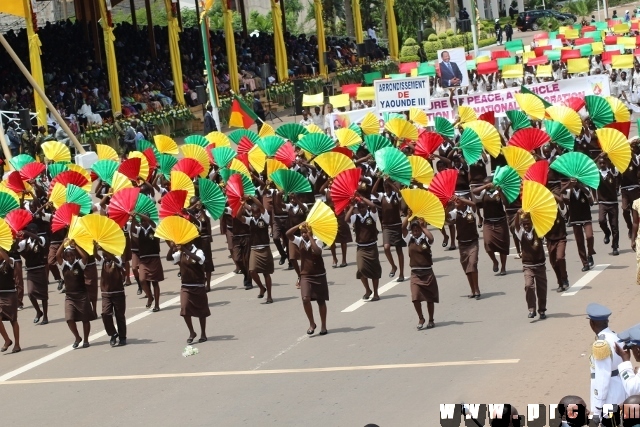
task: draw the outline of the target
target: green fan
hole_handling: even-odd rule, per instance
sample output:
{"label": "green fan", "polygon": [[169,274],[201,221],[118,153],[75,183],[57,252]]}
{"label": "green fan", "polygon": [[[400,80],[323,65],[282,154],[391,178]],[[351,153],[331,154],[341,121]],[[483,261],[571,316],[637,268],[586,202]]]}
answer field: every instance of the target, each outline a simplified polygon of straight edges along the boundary
{"label": "green fan", "polygon": [[228,136],[228,138],[237,145],[243,137],[247,137],[252,143],[256,144],[260,139],[259,135],[254,132],[250,130],[244,129],[238,129],[231,132]]}
{"label": "green fan", "polygon": [[362,130],[359,126],[354,123],[350,123],[352,124],[348,128],[352,130],[362,138],[364,137]]}
{"label": "green fan", "polygon": [[255,143],[265,153],[267,157],[273,157],[278,150],[285,142],[285,140],[278,136],[267,136],[262,138]]}
{"label": "green fan", "polygon": [[473,164],[477,162],[480,158],[482,153],[483,147],[481,141],[476,132],[473,131],[473,129],[465,129],[462,133],[459,143],[464,158],[469,165]]}
{"label": "green fan", "polygon": [[138,150],[141,152],[149,148],[151,148],[157,158],[162,153],[160,153],[155,145],[149,141],[144,139],[139,141],[138,142]]}
{"label": "green fan", "polygon": [[159,216],[157,207],[155,202],[149,197],[143,194],[138,194],[137,200],[133,210],[138,213],[143,214],[147,216],[157,224],[159,223]]}
{"label": "green fan", "polygon": [[98,176],[101,180],[105,182],[110,186],[112,185],[112,180],[114,173],[118,169],[119,165],[115,160],[104,159],[100,160],[93,164],[92,169]]}
{"label": "green fan", "polygon": [[308,180],[301,174],[295,171],[281,169],[272,173],[270,177],[274,184],[286,194],[297,193],[308,193],[313,191]]}
{"label": "green fan", "polygon": [[367,149],[371,154],[375,154],[378,150],[389,147],[393,147],[392,143],[389,139],[378,134],[369,135],[365,136],[364,141],[365,145]]}
{"label": "green fan", "polygon": [[225,167],[236,157],[237,153],[229,147],[223,146],[221,147],[217,147],[211,150],[213,155],[213,158],[219,167]]}
{"label": "green fan", "polygon": [[584,99],[585,100],[586,108],[592,121],[597,128],[601,128],[610,123],[615,121],[614,113],[610,105],[604,97],[593,95],[586,95]]}
{"label": "green fan", "polygon": [[66,199],[67,203],[74,203],[80,206],[80,214],[85,215],[91,213],[92,204],[91,199],[89,195],[86,191],[79,187],[72,184],[68,184],[66,190]]}
{"label": "green fan", "polygon": [[392,179],[404,185],[411,185],[412,167],[407,157],[398,149],[394,147],[385,147],[375,152],[375,160],[378,167],[383,173]]}
{"label": "green fan", "polygon": [[48,165],[48,172],[51,177],[52,181],[59,173],[69,170],[65,163],[54,163]]}
{"label": "green fan", "polygon": [[224,212],[226,203],[226,198],[219,186],[210,180],[201,178],[198,181],[200,200],[211,216],[215,220],[219,219]]}
{"label": "green fan", "polygon": [[332,139],[328,136],[324,134],[320,133],[313,133],[305,136],[297,142],[297,146],[304,150],[309,152],[316,156],[325,152],[331,151],[336,145]]}
{"label": "green fan", "polygon": [[288,123],[279,127],[276,131],[276,135],[280,136],[291,141],[294,144],[299,141],[300,135],[305,135],[309,134],[308,130],[301,125],[296,123]]}
{"label": "green fan", "polygon": [[9,162],[13,168],[17,171],[20,171],[26,164],[35,162],[35,159],[31,156],[27,154],[19,154],[19,155],[12,158]]}
{"label": "green fan", "polygon": [[531,123],[526,114],[519,110],[510,110],[506,111],[506,115],[511,123],[511,127],[514,132],[521,129],[526,128],[531,128]]}
{"label": "green fan", "polygon": [[255,187],[249,178],[245,175],[236,170],[227,168],[220,168],[218,172],[221,177],[226,184],[232,175],[237,174],[241,175],[241,178],[244,190],[244,195],[251,195],[255,194]]}
{"label": "green fan", "polygon": [[184,141],[185,144],[192,144],[200,146],[205,149],[210,143],[209,142],[204,136],[200,135],[192,135],[187,137],[186,137]]}
{"label": "green fan", "polygon": [[566,176],[567,177],[576,179],[585,185],[594,189],[597,189],[600,183],[600,174],[594,161],[586,155],[580,152],[569,152],[558,157],[550,166],[551,169]]}
{"label": "green fan", "polygon": [[435,117],[434,122],[435,127],[435,131],[441,135],[450,139],[454,137],[455,133],[453,125],[446,119],[442,117]]}
{"label": "green fan", "polygon": [[20,208],[20,206],[16,200],[8,193],[0,192],[0,217],[5,218],[8,213],[12,211]]}
{"label": "green fan", "polygon": [[508,166],[498,166],[495,171],[493,179],[493,184],[501,189],[508,202],[511,203],[515,201],[520,193],[520,188],[521,180],[517,172],[512,168]]}
{"label": "green fan", "polygon": [[383,114],[383,121],[386,123],[395,118],[398,118],[406,120],[407,118],[406,116],[402,114],[385,112]]}
{"label": "green fan", "polygon": [[174,156],[167,154],[159,154],[158,159],[158,163],[161,173],[167,178],[165,179],[170,179],[170,174],[173,167],[177,164],[177,160]]}
{"label": "green fan", "polygon": [[548,120],[544,120],[544,126],[547,133],[550,137],[551,141],[555,143],[561,147],[565,150],[572,151],[574,150],[574,138],[567,128],[562,123],[555,121]]}

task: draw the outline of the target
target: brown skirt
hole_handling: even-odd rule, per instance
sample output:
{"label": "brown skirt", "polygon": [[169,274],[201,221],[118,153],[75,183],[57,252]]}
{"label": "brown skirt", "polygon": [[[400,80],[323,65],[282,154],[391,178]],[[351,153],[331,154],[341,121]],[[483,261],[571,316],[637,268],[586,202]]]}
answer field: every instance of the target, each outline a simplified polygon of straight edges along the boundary
{"label": "brown skirt", "polygon": [[233,234],[231,230],[227,229],[225,234],[226,236],[227,248],[229,251],[233,251]]}
{"label": "brown skirt", "polygon": [[428,302],[439,303],[439,292],[436,277],[432,269],[426,270],[412,270],[410,280],[412,302],[424,301]]}
{"label": "brown skirt", "polygon": [[402,235],[402,228],[401,224],[396,224],[398,225],[384,226],[382,228],[383,240],[383,244],[388,244],[392,247],[405,247],[406,243]]}
{"label": "brown skirt", "polygon": [[132,257],[131,244],[131,239],[128,233],[124,233],[125,237],[125,249],[122,258],[123,262],[131,261]]}
{"label": "brown skirt", "polygon": [[204,253],[205,257],[204,266],[205,272],[209,273],[214,271],[214,265],[212,257],[212,253],[211,242],[210,237],[200,237],[200,243],[201,249]]}
{"label": "brown skirt", "polygon": [[18,301],[17,292],[0,292],[0,321],[6,321],[13,322],[18,320]]}
{"label": "brown skirt", "polygon": [[60,246],[59,242],[58,244],[50,244],[48,251],[47,261],[48,265],[53,265],[58,266],[56,256],[57,251]]}
{"label": "brown skirt", "polygon": [[71,296],[67,294],[65,300],[65,320],[77,322],[80,321],[91,321],[93,318],[93,313],[90,302],[88,293],[83,295]]}
{"label": "brown skirt", "polygon": [[288,259],[291,260],[300,260],[300,253],[298,245],[294,244],[294,242],[293,241],[289,241],[288,246]]}
{"label": "brown skirt", "polygon": [[146,281],[163,281],[164,279],[163,269],[160,257],[158,256],[151,256],[151,257],[140,258],[139,273],[139,279]]}
{"label": "brown skirt", "polygon": [[24,295],[24,285],[23,272],[22,261],[18,261],[14,260],[14,280],[15,286],[17,290],[17,294],[19,305],[23,305],[22,303]]}
{"label": "brown skirt", "polygon": [[301,295],[303,299],[308,298],[312,301],[329,301],[329,292],[326,274],[318,276],[301,275],[300,280]]}
{"label": "brown skirt", "polygon": [[352,243],[353,239],[350,226],[349,225],[344,218],[344,215],[338,215],[337,217],[338,229],[337,234],[335,239],[335,243],[339,244],[344,243]]}
{"label": "brown skirt", "polygon": [[249,264],[249,272],[252,272],[266,274],[274,274],[274,262],[272,253],[270,247],[266,247],[264,248],[256,249],[252,248],[251,250]]}
{"label": "brown skirt", "polygon": [[478,272],[478,260],[479,244],[477,240],[471,242],[458,242],[458,246],[460,255],[460,262],[465,273],[465,274],[474,273]]}
{"label": "brown skirt", "polygon": [[98,275],[97,266],[94,262],[93,264],[86,266],[85,271],[84,269],[85,283],[91,300],[97,300],[98,290]]}
{"label": "brown skirt", "polygon": [[356,261],[357,267],[357,279],[363,278],[372,279],[380,279],[382,274],[378,248],[376,243],[369,246],[357,246],[357,257]]}
{"label": "brown skirt", "polygon": [[289,222],[288,218],[279,218],[273,217],[272,229],[272,233],[273,239],[281,239],[279,238],[286,239],[286,233],[289,228],[288,226]]}
{"label": "brown skirt", "polygon": [[208,304],[208,298],[206,290],[204,286],[181,286],[180,293],[180,305],[181,303],[180,315],[185,316],[202,318],[203,317],[209,317],[211,313]]}
{"label": "brown skirt", "polygon": [[26,277],[27,281],[28,296],[36,299],[37,300],[48,301],[48,280],[45,268],[43,267],[27,271]]}
{"label": "brown skirt", "polygon": [[508,255],[510,250],[510,234],[506,217],[498,221],[484,221],[483,231],[484,247],[486,252],[497,252],[500,254]]}

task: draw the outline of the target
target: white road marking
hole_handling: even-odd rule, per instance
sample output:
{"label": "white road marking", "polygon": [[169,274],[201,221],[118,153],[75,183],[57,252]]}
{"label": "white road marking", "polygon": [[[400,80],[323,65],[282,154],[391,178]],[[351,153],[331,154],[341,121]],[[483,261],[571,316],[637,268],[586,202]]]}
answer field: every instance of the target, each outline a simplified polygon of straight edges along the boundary
{"label": "white road marking", "polygon": [[[379,286],[378,294],[381,295],[388,291],[397,285],[401,283],[407,282],[410,278],[405,278],[405,282],[397,282],[395,279],[380,287]],[[365,304],[370,301],[361,299],[348,307],[341,312],[343,313],[352,312],[361,307],[365,305]]]}
{"label": "white road marking", "polygon": [[579,289],[580,290],[590,282],[609,266],[611,264],[601,264],[595,266],[570,287],[569,289],[561,294],[561,296],[572,296],[578,293]]}
{"label": "white road marking", "polygon": [[294,348],[301,343],[307,339],[308,339],[309,335],[305,335],[298,338],[295,343],[292,344],[271,358],[258,364],[253,370],[257,370],[261,367],[273,361],[279,357],[283,355]]}

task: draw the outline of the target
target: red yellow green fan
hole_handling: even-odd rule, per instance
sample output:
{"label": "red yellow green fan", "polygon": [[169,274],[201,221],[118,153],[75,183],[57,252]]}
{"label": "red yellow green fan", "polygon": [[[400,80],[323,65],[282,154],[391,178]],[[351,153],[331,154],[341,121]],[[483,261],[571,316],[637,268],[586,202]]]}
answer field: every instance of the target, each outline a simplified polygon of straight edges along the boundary
{"label": "red yellow green fan", "polygon": [[218,131],[213,131],[206,135],[205,137],[210,144],[214,144],[216,148],[219,147],[230,147],[231,143],[230,139],[224,134]]}
{"label": "red yellow green fan", "polygon": [[92,178],[90,172],[86,169],[81,166],[76,164],[71,163],[67,165],[68,170],[74,171],[79,173],[88,181],[89,185],[88,187],[84,187],[86,191],[91,191],[91,186]]}
{"label": "red yellow green fan", "polygon": [[133,151],[128,154],[128,159],[136,158],[140,158],[140,165],[139,176],[145,180],[148,180],[150,175],[150,170],[149,163],[146,156],[141,152],[137,151]]}
{"label": "red yellow green fan", "polygon": [[551,229],[555,222],[557,214],[557,206],[556,201],[552,193],[543,185],[537,182],[528,180],[523,182],[522,197],[522,210],[530,214],[532,223],[535,230],[539,237],[546,235]]}
{"label": "red yellow green fan", "polygon": [[269,124],[265,123],[263,123],[258,135],[261,137],[274,136],[276,135],[275,131]]}
{"label": "red yellow green fan", "polygon": [[365,135],[372,135],[380,133],[380,122],[378,117],[372,113],[367,113],[364,117],[360,123],[360,127]]}
{"label": "red yellow green fan", "polygon": [[611,107],[615,118],[615,122],[629,122],[631,118],[629,109],[627,107],[621,100],[615,97],[611,96],[604,97]]}
{"label": "red yellow green fan", "polygon": [[434,176],[434,172],[431,166],[427,160],[419,156],[413,155],[408,157],[409,163],[411,164],[412,170],[412,179],[420,183],[428,186],[431,182]]}
{"label": "red yellow green fan", "polygon": [[478,119],[474,109],[468,106],[462,105],[458,107],[458,116],[460,117],[461,123],[466,123],[478,120]]}
{"label": "red yellow green fan", "polygon": [[422,218],[428,223],[437,228],[442,228],[445,220],[445,214],[443,205],[437,196],[423,189],[402,189],[400,192],[406,204],[412,212],[412,216],[410,220],[414,217]]}
{"label": "red yellow green fan", "polygon": [[245,164],[236,158],[234,158],[229,165],[229,169],[238,171],[239,172],[248,178],[251,179],[251,175],[248,169],[245,165]]}
{"label": "red yellow green fan", "polygon": [[204,148],[198,145],[191,144],[181,146],[182,153],[185,158],[191,158],[197,161],[203,167],[204,173],[203,177],[206,176],[208,170],[210,166],[209,157],[206,152]]}
{"label": "red yellow green fan", "polygon": [[418,138],[418,131],[416,127],[405,119],[397,118],[392,118],[385,124],[385,128],[391,133],[400,139],[407,139],[415,142]]}
{"label": "red yellow green fan", "polygon": [[71,156],[69,148],[61,142],[57,141],[47,141],[42,144],[41,147],[45,157],[54,162],[71,162]]}
{"label": "red yellow green fan", "polygon": [[582,121],[577,113],[572,109],[568,107],[560,105],[554,105],[547,108],[546,111],[551,119],[560,123],[564,125],[572,134],[577,135],[581,134],[582,128]]}
{"label": "red yellow green fan", "polygon": [[336,131],[335,134],[340,146],[345,147],[351,147],[359,144],[362,142],[362,138],[354,131],[348,128],[341,128]]}
{"label": "red yellow green fan", "polygon": [[165,135],[155,135],[154,138],[154,142],[158,151],[163,154],[167,154],[178,155],[178,147],[175,141],[171,138]]}
{"label": "red yellow green fan", "polygon": [[93,239],[87,231],[85,227],[83,227],[78,216],[73,216],[70,223],[67,237],[71,240],[74,240],[76,244],[83,248],[88,254],[94,254],[94,249]]}
{"label": "red yellow green fan", "polygon": [[66,201],[66,188],[63,184],[59,183],[55,183],[53,188],[49,197],[49,201],[53,204],[56,209],[63,205]]}
{"label": "red yellow green fan", "polygon": [[259,146],[255,145],[248,153],[248,158],[251,165],[258,173],[262,173],[264,169],[265,163],[267,157],[265,153],[261,150]]}
{"label": "red yellow green fan", "polygon": [[428,126],[428,118],[424,110],[412,106],[409,110],[409,120],[414,124],[420,125],[420,126],[424,127]]}
{"label": "red yellow green fan", "polygon": [[326,174],[332,178],[335,178],[340,173],[345,170],[355,168],[354,164],[348,156],[338,152],[327,152],[321,154],[315,158],[316,164],[321,167]]}
{"label": "red yellow green fan", "polygon": [[119,157],[115,149],[108,145],[104,144],[96,144],[96,151],[99,160],[108,160],[119,161]]}
{"label": "red yellow green fan", "polygon": [[188,243],[199,237],[198,231],[194,224],[184,218],[177,216],[170,216],[162,219],[155,232],[156,237],[173,242],[179,245],[183,245]]}
{"label": "red yellow green fan", "polygon": [[195,196],[195,190],[194,185],[191,179],[185,173],[178,171],[172,171],[170,176],[171,190],[187,190],[187,196],[185,200],[185,208],[189,206],[191,197]]}
{"label": "red yellow green fan", "polygon": [[545,116],[545,107],[542,101],[536,95],[527,93],[516,93],[515,96],[516,101],[521,110],[522,110],[528,115],[538,120],[542,120]]}
{"label": "red yellow green fan", "polygon": [[94,248],[93,241],[97,242],[100,247],[113,255],[120,256],[124,253],[126,243],[124,233],[117,223],[108,217],[97,214],[90,214],[83,217],[79,218],[75,224],[71,221],[74,232],[69,231],[69,236],[75,235],[84,236],[88,235],[89,239],[83,238],[79,240],[75,238],[76,243],[80,245],[87,253],[94,254]]}
{"label": "red yellow green fan", "polygon": [[494,158],[498,156],[502,147],[500,135],[494,126],[483,120],[478,120],[469,122],[462,125],[465,130],[471,130],[475,133],[482,144],[483,148]]}
{"label": "red yellow green fan", "polygon": [[311,228],[313,236],[321,240],[325,245],[330,246],[334,243],[338,228],[337,218],[332,210],[322,201],[318,200],[311,209],[308,214],[306,221]]}
{"label": "red yellow green fan", "polygon": [[631,147],[624,135],[618,130],[611,128],[596,129],[596,133],[600,145],[618,171],[626,171],[629,165],[631,158]]}
{"label": "red yellow green fan", "polygon": [[[12,190],[7,187],[5,181],[1,181],[3,182],[0,182],[0,194],[5,194],[11,197],[16,203],[15,207],[12,207],[12,209],[18,209],[20,205],[20,199],[18,195]],[[2,196],[2,200],[6,200],[5,196]],[[4,207],[0,209],[0,211],[3,211]],[[12,203],[10,205],[14,206]]]}
{"label": "red yellow green fan", "polygon": [[272,173],[278,170],[285,169],[286,171],[287,167],[283,163],[275,159],[267,159],[266,161],[266,165],[267,177],[270,177]]}
{"label": "red yellow green fan", "polygon": [[530,153],[523,149],[519,147],[515,146],[508,146],[502,148],[503,155],[504,155],[508,165],[516,171],[521,178],[523,177],[529,168],[531,166],[535,163],[535,159]]}
{"label": "red yellow green fan", "polygon": [[13,244],[13,234],[11,229],[4,219],[0,218],[0,248],[6,251],[10,251]]}

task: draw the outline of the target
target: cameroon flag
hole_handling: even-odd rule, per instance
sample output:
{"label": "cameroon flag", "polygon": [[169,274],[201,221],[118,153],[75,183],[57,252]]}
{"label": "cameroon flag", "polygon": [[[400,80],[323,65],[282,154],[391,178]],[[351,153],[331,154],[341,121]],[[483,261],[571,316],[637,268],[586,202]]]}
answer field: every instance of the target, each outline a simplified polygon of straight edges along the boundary
{"label": "cameroon flag", "polygon": [[253,109],[246,105],[244,101],[236,95],[234,95],[234,100],[232,101],[231,112],[229,123],[229,127],[238,127],[248,129],[258,118]]}
{"label": "cameroon flag", "polygon": [[533,92],[527,88],[523,85],[521,85],[521,93],[528,94],[530,94],[540,99],[543,104],[545,108],[545,109],[553,105],[547,101],[543,98]]}

